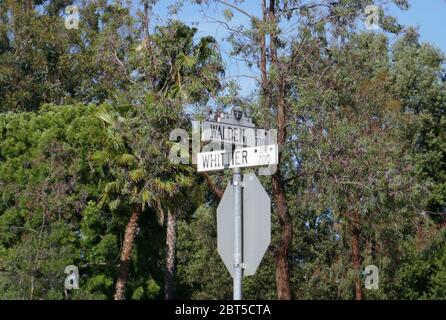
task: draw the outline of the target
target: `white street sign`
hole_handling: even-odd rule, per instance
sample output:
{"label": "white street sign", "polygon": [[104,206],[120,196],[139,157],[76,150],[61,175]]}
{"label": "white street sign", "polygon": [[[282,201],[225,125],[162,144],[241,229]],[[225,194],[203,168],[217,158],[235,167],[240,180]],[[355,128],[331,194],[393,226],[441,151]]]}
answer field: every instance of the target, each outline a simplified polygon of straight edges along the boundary
{"label": "white street sign", "polygon": [[197,172],[221,170],[228,168],[239,168],[259,166],[264,166],[278,164],[278,148],[276,144],[263,146],[242,148],[233,150],[233,152],[224,150],[197,153]]}
{"label": "white street sign", "polygon": [[202,133],[201,140],[204,141],[220,142],[238,145],[255,146],[256,138],[256,131],[254,126],[246,126],[235,124],[226,123],[220,122],[204,121],[202,127]]}
{"label": "white street sign", "polygon": [[275,130],[267,129],[257,129],[254,127],[242,125],[220,122],[204,121],[202,125],[201,141],[209,141],[215,143],[223,143],[235,145],[239,145],[248,147],[259,146],[263,146],[276,143],[275,139],[273,140],[272,134],[276,134]]}

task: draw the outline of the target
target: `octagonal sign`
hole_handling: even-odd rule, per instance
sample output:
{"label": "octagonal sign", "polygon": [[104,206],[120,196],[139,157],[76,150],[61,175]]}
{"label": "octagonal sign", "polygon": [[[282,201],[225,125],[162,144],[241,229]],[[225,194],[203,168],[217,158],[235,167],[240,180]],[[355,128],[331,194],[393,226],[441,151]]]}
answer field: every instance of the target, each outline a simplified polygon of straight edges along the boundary
{"label": "octagonal sign", "polygon": [[[258,179],[254,173],[243,175],[242,202],[242,260],[244,264],[243,276],[254,275],[271,241],[271,200]],[[233,277],[234,272],[234,256],[233,252],[234,248],[234,189],[232,184],[228,184],[217,210],[217,233],[218,251],[226,267]]]}

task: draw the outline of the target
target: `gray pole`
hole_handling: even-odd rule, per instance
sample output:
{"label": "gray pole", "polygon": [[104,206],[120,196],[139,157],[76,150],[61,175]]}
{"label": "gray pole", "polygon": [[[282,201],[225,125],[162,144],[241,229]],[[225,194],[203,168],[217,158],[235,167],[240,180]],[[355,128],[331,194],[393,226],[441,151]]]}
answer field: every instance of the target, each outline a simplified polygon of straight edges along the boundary
{"label": "gray pole", "polygon": [[233,300],[242,300],[242,210],[241,177],[241,168],[234,168],[233,171],[234,199],[234,267],[233,290]]}

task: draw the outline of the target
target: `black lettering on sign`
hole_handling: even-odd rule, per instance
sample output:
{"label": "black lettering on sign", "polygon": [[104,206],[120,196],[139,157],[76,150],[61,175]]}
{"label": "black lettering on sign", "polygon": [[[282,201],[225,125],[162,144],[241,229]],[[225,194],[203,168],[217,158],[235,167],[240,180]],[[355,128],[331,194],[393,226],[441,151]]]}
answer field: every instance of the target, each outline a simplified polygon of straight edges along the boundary
{"label": "black lettering on sign", "polygon": [[233,131],[234,129],[230,127],[228,127],[227,130],[227,135],[226,139],[229,141],[232,141],[233,139]]}
{"label": "black lettering on sign", "polygon": [[221,126],[217,125],[211,125],[211,140],[222,140],[223,138],[224,132],[223,134]]}
{"label": "black lettering on sign", "polygon": [[216,137],[220,140],[223,140],[224,138],[224,131],[222,131],[222,127],[220,126],[218,126],[218,137]]}
{"label": "black lettering on sign", "polygon": [[211,167],[215,167],[217,166],[216,161],[217,163],[217,155],[215,154],[210,154],[211,160]]}
{"label": "black lettering on sign", "polygon": [[245,150],[243,150],[242,153],[242,161],[245,165],[246,164],[248,163],[247,158],[247,154],[249,153]]}
{"label": "black lettering on sign", "polygon": [[219,168],[225,164],[224,162],[225,158],[225,153],[217,152],[212,152],[214,153],[202,154],[201,153],[201,157],[203,169],[206,169]]}
{"label": "black lettering on sign", "polygon": [[240,161],[240,151],[237,151],[237,149],[234,153],[234,164],[235,166],[239,166],[241,164]]}
{"label": "black lettering on sign", "polygon": [[229,166],[232,162],[232,154],[230,152],[222,154],[222,159],[224,167],[225,166]]}
{"label": "black lettering on sign", "polygon": [[202,158],[203,168],[208,168],[209,166],[209,159],[208,155],[206,155],[202,154]]}
{"label": "black lettering on sign", "polygon": [[239,142],[239,130],[238,128],[234,128],[233,131],[233,141],[235,142]]}
{"label": "black lettering on sign", "polygon": [[244,144],[248,144],[248,134],[253,135],[253,141],[255,144],[255,129],[250,129],[252,128],[247,129],[236,126],[233,127],[229,125],[221,124],[210,124],[209,131],[210,129],[210,140],[218,141],[222,141],[230,143]]}
{"label": "black lettering on sign", "polygon": [[211,139],[214,140],[215,140],[215,139],[217,136],[217,126],[215,126],[211,124]]}

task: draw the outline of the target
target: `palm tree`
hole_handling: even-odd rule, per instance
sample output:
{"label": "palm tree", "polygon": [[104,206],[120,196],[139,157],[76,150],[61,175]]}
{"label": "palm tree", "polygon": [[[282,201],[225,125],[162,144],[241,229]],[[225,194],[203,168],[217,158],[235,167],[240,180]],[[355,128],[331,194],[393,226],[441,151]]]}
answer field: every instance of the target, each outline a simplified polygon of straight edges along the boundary
{"label": "palm tree", "polygon": [[[203,37],[194,42],[197,30],[177,21],[170,21],[168,25],[156,28],[156,32],[147,40],[151,50],[146,51],[151,60],[150,64],[145,63],[137,68],[144,76],[142,81],[155,93],[155,100],[164,103],[168,102],[180,106],[189,103],[202,103],[207,101],[210,95],[214,94],[221,88],[218,76],[224,73],[220,55],[216,47],[216,40],[212,37]],[[158,207],[166,207],[166,257],[165,280],[165,299],[172,299],[174,295],[175,280],[176,226],[178,217],[184,209],[184,204],[189,202],[182,191],[192,185],[191,172],[192,168],[180,165],[171,168],[171,172],[176,172],[171,178],[178,183],[174,195],[169,195],[169,198],[163,200],[164,205]]]}
{"label": "palm tree", "polygon": [[124,196],[131,204],[132,211],[125,229],[120,257],[119,270],[115,290],[114,300],[122,300],[125,296],[125,288],[128,276],[130,263],[130,259],[134,242],[137,232],[140,215],[145,203],[138,203],[138,194],[142,192],[145,194],[145,200],[149,201],[148,192],[145,190],[141,190],[137,184],[129,188],[129,182],[136,182],[138,177],[138,171],[137,160],[134,154],[132,154],[126,145],[124,137],[119,131],[124,126],[124,119],[117,114],[103,108],[94,115],[103,122],[106,133],[106,139],[104,142],[103,150],[97,151],[91,155],[90,159],[98,164],[105,165],[109,168],[113,181],[107,183],[99,200],[99,205],[102,206],[114,196],[116,197],[115,201],[120,201]]}
{"label": "palm tree", "polygon": [[[182,210],[183,212],[189,209],[185,206],[190,203],[190,194],[184,191],[190,191],[190,187],[192,187],[193,181],[190,174],[186,176],[183,174],[177,177],[181,177],[178,185],[181,186],[176,194],[168,200],[169,206],[167,207],[166,228],[166,267],[164,275],[165,288],[164,292],[165,300],[170,300],[174,298],[175,284],[175,272],[176,266],[175,262],[176,248],[177,232],[176,228],[178,219]],[[190,167],[186,168],[183,167],[183,171],[191,168]],[[184,171],[185,174],[188,171]]]}
{"label": "palm tree", "polygon": [[[137,117],[132,119],[133,123],[112,110],[102,108],[94,115],[103,122],[106,135],[102,150],[94,152],[90,157],[92,161],[107,167],[112,181],[107,183],[99,200],[99,205],[102,206],[106,203],[112,203],[125,201],[130,204],[131,211],[129,219],[125,229],[120,258],[119,270],[115,288],[114,300],[121,300],[125,298],[125,289],[129,271],[131,255],[139,224],[140,215],[149,206],[157,213],[161,225],[164,219],[164,212],[167,211],[167,242],[168,269],[173,275],[168,279],[173,279],[175,246],[176,236],[175,230],[176,218],[173,214],[181,206],[173,200],[186,188],[190,187],[193,183],[191,172],[192,168],[184,165],[171,165],[168,159],[168,153],[163,148],[164,141],[153,141],[152,145],[146,147],[134,144],[130,141],[133,136],[135,127],[139,131],[144,125],[151,130],[155,128],[149,123],[143,123]],[[139,151],[144,148],[144,155]],[[174,291],[168,289],[169,293]]]}
{"label": "palm tree", "polygon": [[142,86],[157,94],[155,98],[163,99],[167,98],[181,102],[195,103],[208,101],[210,95],[216,94],[221,88],[219,76],[224,74],[224,69],[215,39],[209,36],[200,38],[197,42],[193,41],[198,29],[190,27],[179,21],[171,21],[165,26],[157,27],[145,44],[151,48],[145,51],[144,59],[136,59],[134,67],[141,76],[139,81]]}
{"label": "palm tree", "polygon": [[[164,221],[164,212],[167,212],[165,292],[165,299],[173,298],[174,284],[176,233],[176,220],[185,202],[181,198],[181,194],[193,184],[192,167],[183,165],[172,165],[166,157],[167,152],[163,153],[169,128],[177,126],[179,122],[184,122],[181,109],[185,102],[203,102],[220,89],[220,83],[217,75],[223,73],[221,58],[216,48],[215,40],[211,37],[203,37],[195,44],[193,40],[197,30],[177,21],[173,21],[164,27],[158,27],[153,35],[146,40],[151,49],[145,51],[151,60],[140,60],[132,67],[144,75],[138,83],[144,89],[155,93],[149,101],[156,101],[160,104],[170,103],[178,107],[179,113],[172,112],[172,107],[167,105],[165,114],[173,114],[172,119],[158,118],[149,120],[153,114],[161,115],[163,106],[147,107],[140,114],[140,121],[135,127],[127,127],[126,121],[118,114],[102,109],[95,115],[104,123],[107,133],[107,140],[104,144],[104,149],[91,156],[93,160],[107,165],[114,180],[106,185],[100,200],[101,205],[115,195],[120,199],[124,198],[131,204],[132,212],[125,230],[120,261],[120,265],[114,299],[124,299],[125,284],[128,276],[131,254],[138,227],[140,214],[146,206],[150,206],[157,212],[160,223]],[[137,144],[134,132],[137,125],[146,128],[145,136],[152,137],[151,145]],[[133,133],[125,139],[125,130]]]}

